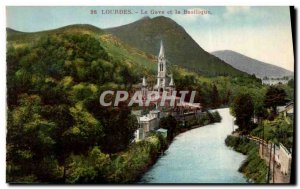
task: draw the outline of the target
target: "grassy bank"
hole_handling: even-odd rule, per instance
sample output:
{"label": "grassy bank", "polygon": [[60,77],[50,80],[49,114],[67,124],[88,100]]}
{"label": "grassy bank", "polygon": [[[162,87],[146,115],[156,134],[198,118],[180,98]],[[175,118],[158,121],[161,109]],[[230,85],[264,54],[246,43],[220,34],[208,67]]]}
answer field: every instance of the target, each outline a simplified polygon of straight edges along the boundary
{"label": "grassy bank", "polygon": [[259,147],[252,141],[245,137],[240,137],[228,136],[225,141],[225,144],[230,147],[231,147],[236,151],[241,153],[245,155],[247,155],[247,157],[242,164],[239,169],[239,171],[243,173],[248,179],[255,182],[256,183],[266,183],[267,177],[268,168],[264,160],[259,157]]}
{"label": "grassy bank", "polygon": [[158,156],[159,152],[165,150],[167,146],[166,141],[162,136],[157,134],[151,133],[149,137],[146,140],[134,143],[131,144],[125,151],[118,153],[109,155],[103,153],[97,148],[92,149],[86,156],[78,155],[74,155],[69,158],[67,162],[68,168],[66,171],[64,183],[113,183],[117,184],[128,183],[134,183],[156,160]]}
{"label": "grassy bank", "polygon": [[123,153],[118,155],[112,162],[110,172],[108,175],[108,181],[111,183],[131,183],[137,181],[145,171],[147,171],[152,164],[156,161],[158,157],[160,152],[166,150],[167,146],[166,140],[160,135],[155,134],[151,134],[146,140],[135,143],[131,145],[127,151]]}

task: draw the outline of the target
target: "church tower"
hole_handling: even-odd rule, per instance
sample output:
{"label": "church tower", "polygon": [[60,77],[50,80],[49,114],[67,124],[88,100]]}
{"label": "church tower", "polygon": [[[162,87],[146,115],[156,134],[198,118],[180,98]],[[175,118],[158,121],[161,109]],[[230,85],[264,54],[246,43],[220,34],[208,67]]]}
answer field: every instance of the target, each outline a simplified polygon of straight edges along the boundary
{"label": "church tower", "polygon": [[168,84],[167,83],[167,78],[166,61],[164,49],[163,42],[161,41],[159,54],[158,57],[158,68],[157,83],[155,88],[160,92],[165,91],[166,88]]}
{"label": "church tower", "polygon": [[143,76],[142,83],[142,89],[141,87],[142,94],[142,98],[145,99],[147,98],[148,91],[147,86],[146,78],[144,77]]}

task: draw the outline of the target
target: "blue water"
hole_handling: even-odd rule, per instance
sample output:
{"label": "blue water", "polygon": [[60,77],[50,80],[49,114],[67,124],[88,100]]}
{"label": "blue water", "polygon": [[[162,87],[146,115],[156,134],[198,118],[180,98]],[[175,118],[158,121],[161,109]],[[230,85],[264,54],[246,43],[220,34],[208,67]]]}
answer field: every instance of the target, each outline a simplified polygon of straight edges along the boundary
{"label": "blue water", "polygon": [[226,146],[224,142],[226,136],[232,132],[233,128],[233,117],[230,115],[228,107],[223,109],[217,109],[222,117],[221,123],[216,123],[182,133],[176,137],[165,153],[148,172],[146,172],[140,181],[140,183],[246,183],[246,179],[238,170],[242,162],[247,157],[234,151]]}

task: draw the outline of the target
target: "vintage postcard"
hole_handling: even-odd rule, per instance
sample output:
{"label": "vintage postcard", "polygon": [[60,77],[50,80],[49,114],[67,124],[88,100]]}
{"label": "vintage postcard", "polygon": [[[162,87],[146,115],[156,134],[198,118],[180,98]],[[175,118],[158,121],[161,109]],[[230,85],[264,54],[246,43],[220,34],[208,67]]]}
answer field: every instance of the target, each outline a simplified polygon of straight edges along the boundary
{"label": "vintage postcard", "polygon": [[7,97],[6,182],[12,184],[245,184],[295,184],[295,123],[294,119],[295,81],[293,38],[294,28],[294,7],[284,7],[194,6],[185,7],[159,6],[155,7],[61,6],[6,6],[6,33]]}

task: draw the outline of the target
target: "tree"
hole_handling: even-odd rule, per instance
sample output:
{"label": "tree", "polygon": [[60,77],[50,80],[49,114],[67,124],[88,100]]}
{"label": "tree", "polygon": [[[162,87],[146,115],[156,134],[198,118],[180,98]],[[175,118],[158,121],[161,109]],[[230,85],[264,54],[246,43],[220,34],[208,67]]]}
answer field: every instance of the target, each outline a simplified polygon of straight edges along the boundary
{"label": "tree", "polygon": [[134,138],[134,133],[137,128],[137,121],[136,117],[130,114],[130,109],[126,106],[125,105],[122,107],[112,107],[106,108],[102,110],[102,119],[101,117],[104,127],[104,132],[105,136],[104,136],[102,141],[101,142],[101,149],[103,152],[111,154],[116,153],[127,148]]}
{"label": "tree", "polygon": [[252,123],[251,124],[251,119],[253,115],[254,111],[254,104],[252,98],[249,94],[240,94],[242,95],[238,95],[234,100],[232,106],[232,110],[236,118],[236,123],[241,131],[246,133],[250,131]]}
{"label": "tree", "polygon": [[86,183],[90,184],[95,183],[105,183],[106,181],[104,177],[105,175],[111,160],[110,159],[108,155],[102,153],[98,146],[95,146],[89,151],[87,155],[70,155],[67,160],[68,167],[68,171],[66,173],[66,183]]}
{"label": "tree", "polygon": [[220,102],[219,97],[219,93],[217,88],[215,84],[213,84],[213,85],[210,96],[211,98],[211,105],[213,108],[217,108],[219,105],[219,100]]}
{"label": "tree", "polygon": [[288,86],[292,88],[294,88],[294,79],[293,78],[288,81]]}
{"label": "tree", "polygon": [[255,110],[254,112],[258,119],[258,122],[261,123],[262,121],[262,119],[266,119],[268,114],[268,113],[265,107],[261,106],[258,106]]}
{"label": "tree", "polygon": [[285,104],[287,101],[286,96],[287,98],[287,96],[286,92],[282,88],[275,86],[270,86],[267,91],[264,99],[264,103],[266,108],[272,108],[273,113],[275,114],[276,112],[276,106],[285,105]]}
{"label": "tree", "polygon": [[176,120],[173,116],[169,115],[170,116],[161,119],[160,122],[160,128],[163,128],[168,130],[168,134],[167,138],[169,141],[172,140],[175,134],[177,125],[177,121]]}
{"label": "tree", "polygon": [[56,159],[52,156],[56,142],[54,134],[57,127],[56,123],[53,122],[44,118],[40,115],[41,107],[41,100],[39,96],[35,95],[31,95],[23,94],[20,98],[18,107],[13,110],[8,112],[7,141],[7,180],[17,182],[34,182],[38,180],[53,182],[57,180],[61,174],[61,170]]}

